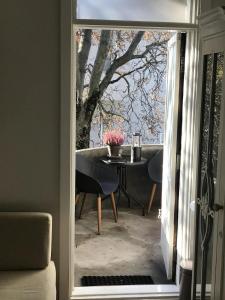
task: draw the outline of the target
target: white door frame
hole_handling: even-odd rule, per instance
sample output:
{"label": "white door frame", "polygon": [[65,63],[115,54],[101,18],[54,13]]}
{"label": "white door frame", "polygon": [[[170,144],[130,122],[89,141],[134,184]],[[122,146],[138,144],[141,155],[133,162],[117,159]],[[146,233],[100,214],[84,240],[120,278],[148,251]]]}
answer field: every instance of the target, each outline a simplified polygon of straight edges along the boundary
{"label": "white door frame", "polygon": [[[59,240],[60,242],[59,263],[59,300],[80,299],[101,299],[101,295],[93,294],[76,296],[73,294],[74,272],[74,255],[73,251],[74,243],[74,209],[75,185],[75,106],[73,85],[75,74],[72,74],[72,68],[75,64],[73,61],[75,57],[73,52],[72,33],[72,5],[71,0],[61,0],[61,73],[60,87],[61,92],[60,149],[60,232]],[[191,224],[192,220],[189,210],[189,203],[193,199],[193,194],[195,190],[195,182],[191,180],[190,173],[186,179],[186,170],[190,167],[194,173],[196,163],[193,158],[196,151],[195,146],[196,134],[191,135],[198,123],[198,116],[196,112],[197,101],[196,100],[196,86],[197,66],[197,55],[198,49],[197,26],[194,24],[181,24],[169,23],[131,22],[112,24],[107,21],[95,22],[88,20],[77,24],[78,27],[84,27],[93,26],[98,27],[123,29],[132,28],[146,30],[168,29],[185,30],[188,32],[187,37],[188,42],[186,51],[189,64],[186,65],[185,74],[184,103],[183,114],[188,114],[184,119],[182,131],[182,139],[186,138],[189,143],[185,142],[186,147],[191,150],[192,156],[188,155],[182,143],[181,164],[181,183],[179,215],[178,238],[181,237],[184,231],[189,233],[189,237],[192,232]],[[114,288],[114,292],[109,293],[108,295],[102,294],[103,299],[114,298],[121,299],[125,298],[134,299],[150,297],[152,299],[171,299],[178,295],[178,288],[176,285],[172,286],[170,291],[165,292],[165,287],[156,285],[151,292],[144,286],[133,288],[133,293],[128,293],[132,288],[123,287],[119,289]],[[185,258],[190,258],[192,254],[191,249],[192,241],[187,239],[178,245],[178,266],[180,260]],[[197,15],[197,8],[195,8],[195,15]]]}
{"label": "white door frame", "polygon": [[180,58],[181,38],[181,34],[177,33],[172,36],[167,45],[167,77],[166,92],[165,115],[163,155],[162,193],[161,206],[161,248],[167,276],[168,279],[172,279],[173,274],[174,234],[174,216],[176,196],[176,182],[177,160],[177,138],[178,118],[180,71]]}
{"label": "white door frame", "polygon": [[[184,83],[183,112],[181,150],[180,175],[179,195],[178,202],[179,211],[178,216],[177,252],[177,268],[176,275],[177,273],[176,281],[178,285],[179,283],[180,262],[183,260],[189,260],[193,259],[193,245],[194,221],[195,211],[191,209],[191,202],[196,200],[197,184],[197,177],[198,163],[197,159],[200,122],[200,103],[198,95],[199,91],[198,85],[199,69],[199,47],[198,30],[193,31],[188,33],[186,43],[185,66]],[[194,101],[190,101],[191,98]]]}

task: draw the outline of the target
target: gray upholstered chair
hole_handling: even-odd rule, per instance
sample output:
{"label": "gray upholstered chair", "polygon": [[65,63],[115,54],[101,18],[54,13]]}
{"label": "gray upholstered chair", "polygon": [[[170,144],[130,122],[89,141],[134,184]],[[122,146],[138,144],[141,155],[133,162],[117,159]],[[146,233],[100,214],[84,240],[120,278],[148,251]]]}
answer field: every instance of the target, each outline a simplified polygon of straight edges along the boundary
{"label": "gray upholstered chair", "polygon": [[0,212],[0,235],[1,239],[0,254],[0,299],[9,300],[15,299],[18,300],[29,300],[33,299],[38,300],[56,300],[56,272],[54,263],[51,259],[52,222],[51,215],[44,213]]}
{"label": "gray upholstered chair", "polygon": [[103,164],[102,162],[91,159],[80,154],[76,154],[76,187],[77,191],[76,198],[76,205],[80,198],[82,192],[84,196],[81,206],[80,215],[81,218],[82,211],[86,197],[86,194],[95,194],[97,199],[98,224],[98,234],[100,234],[101,230],[102,211],[101,207],[102,199],[101,195],[111,197],[112,206],[115,222],[117,222],[117,213],[114,195],[114,192],[117,190],[119,181],[118,176],[115,169],[109,166]]}

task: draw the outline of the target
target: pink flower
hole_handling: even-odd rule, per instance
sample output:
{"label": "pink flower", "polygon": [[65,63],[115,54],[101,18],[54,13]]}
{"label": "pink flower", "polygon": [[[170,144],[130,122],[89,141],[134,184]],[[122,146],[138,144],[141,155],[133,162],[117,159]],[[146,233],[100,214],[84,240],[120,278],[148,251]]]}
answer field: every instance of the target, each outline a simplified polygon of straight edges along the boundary
{"label": "pink flower", "polygon": [[123,144],[124,142],[124,137],[123,133],[122,133],[118,130],[113,130],[109,131],[106,131],[103,135],[103,140],[104,144],[106,144],[112,146],[119,146]]}

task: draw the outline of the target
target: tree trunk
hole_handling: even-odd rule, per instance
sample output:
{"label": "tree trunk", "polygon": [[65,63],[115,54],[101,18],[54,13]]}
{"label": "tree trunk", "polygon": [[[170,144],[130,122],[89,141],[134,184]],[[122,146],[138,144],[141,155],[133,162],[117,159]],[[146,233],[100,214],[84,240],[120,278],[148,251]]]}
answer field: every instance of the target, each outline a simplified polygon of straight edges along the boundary
{"label": "tree trunk", "polygon": [[90,123],[86,122],[87,123],[82,122],[82,114],[77,119],[76,132],[76,149],[78,150],[82,149],[89,148],[90,138],[90,132],[91,128]]}
{"label": "tree trunk", "polygon": [[77,150],[87,148],[89,148],[90,138],[91,125],[94,112],[96,108],[99,98],[99,93],[97,92],[89,98],[83,103],[80,99],[77,103],[76,108],[76,148]]}

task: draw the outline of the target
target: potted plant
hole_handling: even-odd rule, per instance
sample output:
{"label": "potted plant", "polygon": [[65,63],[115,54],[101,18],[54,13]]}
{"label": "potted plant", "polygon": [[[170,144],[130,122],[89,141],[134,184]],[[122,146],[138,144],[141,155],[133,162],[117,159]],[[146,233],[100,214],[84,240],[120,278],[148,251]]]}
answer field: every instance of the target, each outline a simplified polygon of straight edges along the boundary
{"label": "potted plant", "polygon": [[119,130],[113,129],[115,130],[110,130],[105,132],[103,135],[103,140],[104,144],[108,145],[109,149],[109,156],[115,156],[117,157],[121,155],[121,146],[124,142],[124,134]]}

